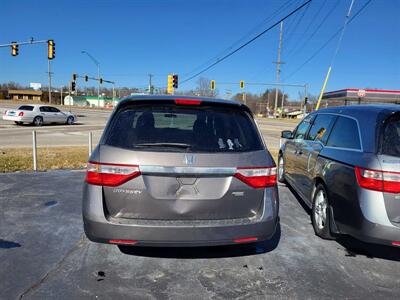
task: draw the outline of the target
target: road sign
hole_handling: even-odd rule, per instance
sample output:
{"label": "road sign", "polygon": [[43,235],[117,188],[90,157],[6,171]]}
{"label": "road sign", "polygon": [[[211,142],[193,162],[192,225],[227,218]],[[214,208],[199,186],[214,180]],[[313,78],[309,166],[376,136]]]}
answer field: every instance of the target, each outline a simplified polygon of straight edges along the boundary
{"label": "road sign", "polygon": [[41,83],[36,83],[32,82],[31,84],[30,82],[30,87],[35,90],[37,90],[41,89]]}
{"label": "road sign", "polygon": [[366,90],[362,89],[359,89],[357,93],[358,96],[361,97],[365,97],[366,95]]}

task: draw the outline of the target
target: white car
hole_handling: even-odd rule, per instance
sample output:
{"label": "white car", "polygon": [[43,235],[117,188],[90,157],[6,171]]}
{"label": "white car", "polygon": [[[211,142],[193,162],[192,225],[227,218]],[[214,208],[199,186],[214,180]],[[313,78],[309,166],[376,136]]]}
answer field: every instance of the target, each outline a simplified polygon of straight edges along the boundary
{"label": "white car", "polygon": [[42,105],[22,105],[16,110],[5,110],[3,114],[3,120],[14,121],[18,125],[25,123],[31,123],[37,126],[40,126],[44,124],[59,123],[65,124],[72,125],[77,119],[75,115],[69,112],[61,112],[58,108],[50,106]]}

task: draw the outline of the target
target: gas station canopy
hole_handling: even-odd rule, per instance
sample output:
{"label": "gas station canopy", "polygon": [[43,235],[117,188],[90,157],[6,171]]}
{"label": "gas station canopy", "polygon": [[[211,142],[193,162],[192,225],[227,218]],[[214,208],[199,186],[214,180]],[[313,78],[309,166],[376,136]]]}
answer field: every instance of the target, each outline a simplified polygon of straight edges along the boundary
{"label": "gas station canopy", "polygon": [[366,103],[385,103],[400,104],[400,90],[386,90],[364,89],[349,88],[345,89],[323,93],[322,100],[330,100],[327,102],[340,101],[344,101],[345,105],[352,103],[359,103],[357,104]]}

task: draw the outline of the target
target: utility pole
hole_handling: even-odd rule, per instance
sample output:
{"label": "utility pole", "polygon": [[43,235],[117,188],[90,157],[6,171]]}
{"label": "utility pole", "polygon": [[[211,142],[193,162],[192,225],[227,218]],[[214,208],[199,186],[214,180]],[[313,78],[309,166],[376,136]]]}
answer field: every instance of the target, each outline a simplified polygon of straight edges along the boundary
{"label": "utility pole", "polygon": [[152,83],[152,77],[155,75],[151,74],[148,74],[149,78],[149,94],[153,94]]}
{"label": "utility pole", "polygon": [[51,91],[51,76],[52,74],[51,69],[51,65],[50,61],[52,60],[48,59],[48,77],[49,83],[48,87],[49,99],[49,104],[53,103],[52,102]]}
{"label": "utility pole", "polygon": [[278,60],[275,62],[277,66],[276,71],[276,77],[277,85],[275,93],[275,100],[274,113],[276,114],[278,103],[278,91],[280,78],[280,74],[281,70],[280,69],[280,65],[284,63],[282,62],[281,61],[281,56],[282,42],[283,26],[283,22],[281,22],[280,25],[280,34],[279,41],[278,56]]}

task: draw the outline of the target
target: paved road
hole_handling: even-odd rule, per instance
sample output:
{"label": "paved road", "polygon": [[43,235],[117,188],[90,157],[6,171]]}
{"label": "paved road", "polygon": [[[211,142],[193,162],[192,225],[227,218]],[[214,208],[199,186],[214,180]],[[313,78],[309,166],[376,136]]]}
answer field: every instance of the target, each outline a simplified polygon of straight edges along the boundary
{"label": "paved road", "polygon": [[[71,126],[65,125],[45,125],[41,127],[37,127],[27,124],[22,126],[18,126],[9,121],[0,120],[0,147],[30,147],[32,144],[32,129],[37,131],[38,146],[86,146],[88,142],[88,134],[91,130],[93,134],[93,142],[97,143],[99,140],[110,114],[110,111],[95,110],[80,108],[72,108],[72,112],[78,116],[78,120],[77,124]],[[6,104],[0,103],[0,114],[2,114],[5,109],[15,108],[15,105]],[[64,110],[68,110],[67,106]]]}
{"label": "paved road", "polygon": [[[129,254],[121,253],[117,247],[89,242],[83,235],[81,216],[81,183],[85,173],[78,171],[57,171],[34,175],[27,173],[0,175],[0,299],[13,299],[22,297],[28,299],[125,299],[190,299],[275,298],[324,299],[328,298],[375,299],[400,299],[400,249],[370,246],[347,239],[338,242],[321,240],[313,234],[307,212],[286,186],[280,186],[281,213],[281,233],[275,236],[273,241],[251,247],[223,247],[184,249],[168,248],[139,248]],[[346,250],[344,246],[365,249],[360,252]]]}
{"label": "paved road", "polygon": [[[32,130],[37,130],[38,146],[86,146],[88,142],[88,131],[93,132],[93,142],[97,143],[99,140],[107,120],[110,114],[110,111],[95,110],[82,108],[73,108],[72,110],[78,117],[78,123],[72,126],[62,125],[48,125],[38,128],[31,125],[17,126],[11,122],[0,120],[0,147],[30,147],[32,144]],[[295,123],[291,122],[265,119],[258,119],[258,123],[262,133],[269,147],[275,149],[279,148],[279,139],[281,130],[290,129],[294,129]],[[15,105],[0,103],[0,115],[6,109],[15,108]],[[67,106],[64,110],[68,110]]]}

